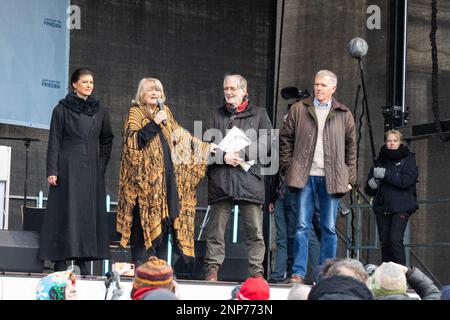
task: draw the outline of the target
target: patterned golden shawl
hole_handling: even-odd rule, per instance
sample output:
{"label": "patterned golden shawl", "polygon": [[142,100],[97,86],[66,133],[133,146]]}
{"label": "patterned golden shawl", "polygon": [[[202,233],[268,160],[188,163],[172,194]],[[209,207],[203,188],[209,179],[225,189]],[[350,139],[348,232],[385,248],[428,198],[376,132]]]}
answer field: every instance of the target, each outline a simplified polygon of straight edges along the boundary
{"label": "patterned golden shawl", "polygon": [[[141,222],[146,250],[152,246],[152,242],[162,234],[164,221],[169,219],[164,168],[164,156],[159,134],[149,141],[143,149],[139,150],[138,145],[138,131],[150,122],[153,116],[145,106],[131,105],[124,124],[123,139],[123,148],[120,167],[118,211],[117,212],[117,231],[122,234],[120,245],[125,247],[129,241],[133,216],[132,212],[137,200],[139,205]],[[210,145],[194,137],[177,123],[168,107],[163,106],[168,116],[166,127],[161,125],[163,135],[170,148],[179,199],[179,216],[172,221],[172,227],[178,247],[181,253],[190,257],[194,257],[194,228],[197,185],[205,175]]]}

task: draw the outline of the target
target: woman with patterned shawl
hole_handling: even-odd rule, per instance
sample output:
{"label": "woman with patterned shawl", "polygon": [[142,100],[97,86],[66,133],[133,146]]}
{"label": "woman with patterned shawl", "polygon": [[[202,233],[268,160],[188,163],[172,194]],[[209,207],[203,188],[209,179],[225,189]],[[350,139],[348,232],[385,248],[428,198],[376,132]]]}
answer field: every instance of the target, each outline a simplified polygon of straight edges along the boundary
{"label": "woman with patterned shawl", "polygon": [[170,233],[176,252],[189,263],[189,257],[194,258],[194,227],[197,186],[205,174],[209,155],[213,152],[216,145],[203,142],[194,137],[177,123],[167,105],[164,105],[165,97],[163,87],[160,81],[154,78],[145,78],[140,81],[137,92],[124,122],[123,145],[120,168],[118,209],[117,214],[117,230],[121,235],[121,246],[125,247],[130,241],[132,261],[137,268],[151,256],[157,256],[166,260],[168,239]]}

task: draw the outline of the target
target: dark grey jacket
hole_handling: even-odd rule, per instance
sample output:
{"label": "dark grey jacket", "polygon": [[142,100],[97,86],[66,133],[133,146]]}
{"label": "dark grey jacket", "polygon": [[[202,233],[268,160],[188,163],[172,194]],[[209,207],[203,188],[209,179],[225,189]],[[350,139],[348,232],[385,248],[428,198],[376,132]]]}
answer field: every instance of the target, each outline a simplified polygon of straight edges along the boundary
{"label": "dark grey jacket", "polygon": [[[227,130],[235,126],[245,132],[250,129],[254,129],[256,134],[249,136],[252,141],[251,145],[241,152],[241,157],[247,161],[254,160],[257,162],[246,172],[239,166],[235,167],[225,164],[223,159],[224,153],[218,150],[212,159],[207,171],[208,183],[208,204],[227,199],[248,201],[252,203],[263,204],[265,199],[264,178],[261,173],[261,166],[266,163],[270,156],[270,131],[272,128],[271,122],[268,116],[266,109],[249,105],[246,110],[233,116],[224,105],[214,110],[207,123],[206,129],[217,129],[216,135],[205,135],[205,141],[218,144],[225,137]],[[257,152],[250,152],[250,150],[257,150]]]}

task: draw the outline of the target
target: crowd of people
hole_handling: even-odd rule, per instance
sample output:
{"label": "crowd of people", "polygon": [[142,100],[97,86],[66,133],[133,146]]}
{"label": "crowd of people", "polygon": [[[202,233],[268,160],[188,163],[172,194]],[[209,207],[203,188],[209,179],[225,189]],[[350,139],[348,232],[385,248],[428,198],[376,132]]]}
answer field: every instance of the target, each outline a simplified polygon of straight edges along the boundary
{"label": "crowd of people", "polygon": [[[300,283],[291,287],[285,299],[290,300],[450,300],[450,286],[445,286],[440,290],[422,271],[415,267],[411,268],[392,262],[384,262],[380,265],[373,268],[369,265],[365,267],[360,261],[348,258],[342,259],[335,258],[326,260],[313,284],[309,285]],[[129,296],[131,300],[190,300],[189,292],[186,292],[184,297],[180,294],[179,285],[175,280],[173,269],[166,261],[151,255],[148,260],[136,269]],[[41,279],[36,289],[36,300],[77,300],[75,276],[72,271],[59,271],[51,274]],[[223,300],[267,300],[271,299],[269,284],[262,277],[249,277],[241,284],[232,289],[229,297],[223,297]]]}
{"label": "crowd of people", "polygon": [[[349,108],[336,99],[337,76],[329,70],[320,70],[314,77],[314,95],[292,105],[285,116],[279,138],[279,169],[273,176],[268,200],[266,196],[263,170],[271,156],[272,126],[266,108],[255,106],[249,98],[247,80],[239,74],[227,75],[223,82],[224,99],[222,104],[212,111],[204,126],[203,137],[194,137],[177,122],[168,105],[161,81],[155,78],[144,78],[139,82],[136,94],[129,107],[123,124],[117,216],[117,230],[121,235],[120,245],[130,245],[132,262],[137,268],[132,293],[132,299],[141,299],[148,294],[157,294],[143,284],[149,283],[148,277],[156,277],[166,290],[174,292],[173,270],[166,264],[169,238],[178,257],[188,266],[195,256],[195,212],[197,187],[204,177],[208,178],[209,221],[206,226],[205,281],[220,281],[220,269],[226,256],[224,234],[233,207],[238,205],[241,220],[245,228],[249,278],[234,294],[238,299],[269,298],[269,288],[265,279],[263,262],[266,251],[263,234],[263,206],[269,202],[268,211],[275,215],[277,253],[272,273],[266,275],[271,282],[296,284],[288,297],[314,299],[355,296],[365,300],[406,293],[406,283],[413,284],[421,299],[435,298],[438,291],[417,268],[407,268],[403,238],[409,218],[417,209],[416,185],[418,178],[418,170],[414,156],[397,130],[385,132],[385,143],[368,175],[365,192],[374,198],[373,205],[380,238],[382,263],[369,278],[362,265],[355,260],[340,260],[336,258],[337,246],[336,220],[340,199],[352,189],[356,182],[357,149],[354,118]],[[104,174],[111,154],[113,137],[107,109],[92,96],[94,85],[94,72],[87,67],[74,71],[70,81],[73,89],[53,110],[48,143],[47,178],[50,185],[47,208],[40,239],[39,259],[54,261],[54,271],[67,272],[67,260],[74,260],[82,275],[90,274],[85,265],[87,261],[109,258],[109,236],[106,212]],[[230,129],[235,128],[245,133],[248,143],[242,148],[218,148]],[[386,287],[383,278],[393,275],[398,268],[401,272],[395,288]],[[259,294],[251,293],[249,288],[259,288]],[[157,295],[167,297],[168,292],[159,291]],[[48,286],[40,285],[41,292]]]}

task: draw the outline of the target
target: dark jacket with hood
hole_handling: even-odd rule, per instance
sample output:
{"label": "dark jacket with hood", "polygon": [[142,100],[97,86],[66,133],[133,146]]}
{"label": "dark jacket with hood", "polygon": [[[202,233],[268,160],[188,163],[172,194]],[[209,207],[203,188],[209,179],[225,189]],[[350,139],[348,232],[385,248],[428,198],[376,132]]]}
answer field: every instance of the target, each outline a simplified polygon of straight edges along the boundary
{"label": "dark jacket with hood", "polygon": [[264,178],[261,172],[261,167],[268,164],[267,161],[270,157],[270,150],[271,146],[270,139],[271,122],[265,109],[253,106],[250,103],[245,110],[236,114],[231,113],[225,106],[218,107],[212,114],[207,123],[206,129],[215,129],[219,131],[212,135],[213,130],[207,132],[205,136],[205,141],[219,144],[226,134],[228,130],[235,126],[245,132],[252,142],[250,146],[246,148],[240,154],[245,161],[255,160],[255,164],[251,166],[247,172],[239,166],[235,167],[224,163],[224,154],[220,149],[216,149],[216,154],[212,162],[208,167],[207,173],[208,179],[208,204],[227,199],[238,201],[240,200],[259,204],[264,204],[265,197]]}
{"label": "dark jacket with hood", "polygon": [[[414,153],[411,153],[407,145],[402,143],[397,150],[388,150],[385,145],[381,148],[379,156],[376,162],[376,166],[386,168],[384,179],[378,180],[378,189],[372,189],[367,183],[365,189],[367,195],[375,197],[373,203],[374,213],[378,214],[386,212],[391,213],[414,213],[418,208],[416,192],[416,185],[418,177],[418,170]],[[373,177],[373,168],[370,169],[367,182]]]}

